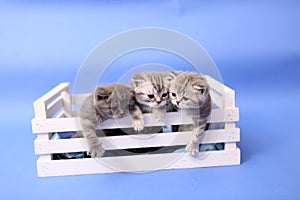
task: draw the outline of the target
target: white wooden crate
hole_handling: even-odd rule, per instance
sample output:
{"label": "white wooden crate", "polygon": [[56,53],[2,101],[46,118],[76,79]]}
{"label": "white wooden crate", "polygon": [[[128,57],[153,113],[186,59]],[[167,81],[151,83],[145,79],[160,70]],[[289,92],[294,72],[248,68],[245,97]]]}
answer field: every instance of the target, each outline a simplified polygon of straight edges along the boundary
{"label": "white wooden crate", "polygon": [[[213,110],[208,123],[224,123],[222,128],[205,131],[201,137],[201,144],[224,143],[224,150],[199,152],[199,157],[192,157],[188,153],[180,152],[120,156],[104,157],[98,159],[90,158],[53,160],[52,155],[57,153],[78,152],[82,152],[88,150],[85,138],[79,138],[50,140],[52,133],[57,132],[76,131],[81,130],[79,119],[72,116],[72,111],[73,105],[80,105],[86,95],[71,95],[69,83],[61,83],[43,96],[34,102],[34,106],[35,116],[32,120],[32,130],[37,136],[34,142],[35,153],[39,155],[37,162],[38,177],[69,175],[121,172],[134,172],[164,169],[189,168],[217,166],[240,165],[240,150],[235,143],[240,142],[240,130],[235,124],[239,119],[239,110],[235,105],[235,91],[208,76],[207,80],[211,88],[210,91],[213,102],[216,106]],[[136,136],[128,135],[105,137],[99,137],[99,140],[103,143],[103,147],[107,150],[133,148],[156,147],[175,145],[185,145],[192,136],[192,131],[187,131],[183,132],[172,132],[168,133],[140,135]],[[131,122],[128,116],[117,120],[107,120],[98,126],[104,129],[125,128],[130,128]],[[188,119],[182,119],[181,113],[173,112],[167,114],[165,125],[173,125],[188,124],[192,122]],[[151,114],[144,114],[145,120],[145,126],[162,125],[161,123],[151,121]]]}

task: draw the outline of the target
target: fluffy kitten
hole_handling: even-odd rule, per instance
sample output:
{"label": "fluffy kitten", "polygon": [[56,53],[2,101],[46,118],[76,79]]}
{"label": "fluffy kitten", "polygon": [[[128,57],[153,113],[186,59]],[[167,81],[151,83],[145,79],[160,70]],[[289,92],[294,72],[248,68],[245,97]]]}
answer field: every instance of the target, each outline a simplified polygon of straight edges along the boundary
{"label": "fluffy kitten", "polygon": [[91,95],[86,98],[81,107],[79,113],[80,120],[82,128],[82,134],[87,140],[88,145],[89,149],[89,153],[91,157],[100,157],[104,154],[104,150],[96,135],[96,126],[100,123],[107,119],[112,118],[119,118],[123,117],[128,114],[129,110],[129,103],[132,96],[131,88],[128,86],[120,84],[106,84],[98,87],[96,89]]}
{"label": "fluffy kitten", "polygon": [[200,136],[203,132],[206,126],[208,116],[210,115],[212,109],[212,105],[209,90],[209,86],[205,78],[201,75],[196,73],[190,72],[174,72],[170,74],[169,79],[172,79],[171,84],[169,91],[169,96],[172,103],[173,104],[186,115],[192,117],[193,121],[193,127],[194,135],[192,139],[188,143],[185,150],[195,157],[199,151]]}
{"label": "fluffy kitten", "polygon": [[144,126],[144,119],[142,113],[153,113],[155,118],[159,121],[164,121],[166,114],[166,110],[168,98],[168,88],[170,83],[167,80],[168,73],[162,72],[142,72],[134,75],[131,80],[131,85],[133,90],[134,96],[134,100],[136,103],[131,107],[132,114],[132,118],[133,128],[137,131],[143,130]]}

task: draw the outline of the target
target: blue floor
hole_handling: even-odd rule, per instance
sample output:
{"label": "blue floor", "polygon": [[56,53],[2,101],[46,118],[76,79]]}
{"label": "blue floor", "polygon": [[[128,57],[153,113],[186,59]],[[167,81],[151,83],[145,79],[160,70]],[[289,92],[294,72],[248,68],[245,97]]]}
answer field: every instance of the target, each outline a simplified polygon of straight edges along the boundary
{"label": "blue floor", "polygon": [[[194,1],[146,1],[142,3],[132,0],[127,2],[121,1],[91,1],[87,4],[82,1],[73,2],[69,1],[46,1],[42,4],[37,1],[0,1],[0,86],[1,132],[0,146],[2,151],[0,174],[0,199],[148,199],[300,199],[299,187],[300,169],[299,149],[300,131],[299,125],[300,79],[300,5],[298,1],[252,1],[242,2],[234,1],[224,2],[218,1],[198,3]],[[146,26],[154,26],[173,29],[185,33],[204,46],[219,68],[225,83],[236,90],[236,103],[240,110],[241,141],[239,145],[242,153],[242,164],[238,166],[158,171],[138,174],[125,173],[42,178],[37,178],[33,142],[35,137],[32,133],[30,120],[34,117],[32,104],[34,100],[58,83],[66,81],[73,84],[80,65],[91,50],[99,43],[114,34],[127,30]],[[167,61],[156,57],[154,61],[178,66],[177,60]],[[134,57],[124,61],[134,62]]]}

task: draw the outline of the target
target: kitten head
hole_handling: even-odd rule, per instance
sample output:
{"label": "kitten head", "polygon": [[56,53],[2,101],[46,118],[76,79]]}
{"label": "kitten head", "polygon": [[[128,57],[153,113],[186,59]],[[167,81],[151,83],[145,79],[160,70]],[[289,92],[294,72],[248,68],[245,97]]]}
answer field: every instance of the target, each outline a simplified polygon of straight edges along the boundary
{"label": "kitten head", "polygon": [[198,108],[205,102],[208,97],[209,99],[209,87],[207,82],[205,78],[200,74],[195,73],[191,72],[182,72],[175,74],[171,74],[168,79],[172,79],[169,92],[169,95],[171,102],[179,108]]}
{"label": "kitten head", "polygon": [[167,73],[161,72],[142,72],[137,74],[136,74],[132,77],[131,84],[133,88],[137,102],[143,105],[145,105],[151,107],[159,107],[163,106],[167,103],[168,97],[168,89],[169,85],[167,84],[166,77]]}
{"label": "kitten head", "polygon": [[125,116],[128,112],[129,99],[131,98],[131,90],[128,86],[120,84],[104,84],[98,87],[97,87],[94,93],[94,105],[97,111],[101,113],[103,117],[104,116],[118,118]]}

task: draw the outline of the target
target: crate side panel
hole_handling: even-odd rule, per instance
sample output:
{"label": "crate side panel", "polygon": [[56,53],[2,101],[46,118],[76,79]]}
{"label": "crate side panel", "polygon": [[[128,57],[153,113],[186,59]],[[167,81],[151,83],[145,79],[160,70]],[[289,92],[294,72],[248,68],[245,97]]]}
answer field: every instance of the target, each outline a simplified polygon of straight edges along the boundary
{"label": "crate side panel", "polygon": [[129,172],[152,171],[166,169],[192,168],[201,167],[221,166],[236,165],[240,165],[240,152],[239,148],[234,150],[214,151],[208,153],[201,159],[193,157],[186,153],[175,153],[163,154],[145,155],[129,156],[94,159],[90,158],[83,159],[63,160],[57,160],[45,161],[39,159],[37,164],[38,168],[38,176],[42,177],[51,176],[73,175],[106,173],[121,172]]}
{"label": "crate side panel", "polygon": [[[79,122],[79,118],[74,117],[70,118],[62,118],[42,119],[34,118],[32,121],[32,128],[34,133],[53,132],[76,131],[81,130],[81,126]],[[182,115],[178,112],[179,113],[167,113],[167,118],[165,123],[159,122],[155,120],[152,114],[144,114],[145,124],[146,127],[151,126],[161,126],[165,125],[170,126],[170,125],[191,124],[192,120]],[[238,108],[232,108],[228,109],[214,109],[211,114],[208,120],[209,123],[222,122],[235,122],[239,120],[239,112]],[[125,117],[118,119],[110,119],[105,121],[98,126],[98,129],[127,128],[131,128],[131,122],[130,117]]]}
{"label": "crate side panel", "polygon": [[46,104],[53,100],[55,98],[59,95],[60,95],[61,92],[65,90],[69,87],[69,83],[61,83],[49,91],[41,97],[34,102],[44,102]]}
{"label": "crate side panel", "polygon": [[92,94],[89,93],[84,93],[86,94],[76,94],[71,96],[72,100],[72,103],[75,105],[81,105],[88,96]]}
{"label": "crate side panel", "polygon": [[63,106],[63,102],[61,97],[56,99],[47,106],[47,118],[50,118],[54,116]]}
{"label": "crate side panel", "polygon": [[[133,148],[156,147],[167,146],[186,145],[187,143],[194,135],[192,131],[188,131],[184,132],[177,132],[169,133],[153,134],[137,135],[121,136],[103,137],[99,137],[99,141],[103,143],[103,148],[107,150],[120,149]],[[45,141],[35,140],[34,145],[35,143],[36,154],[49,154],[56,153],[75,152],[88,151],[88,146],[85,138],[73,138],[71,139],[49,140]],[[240,139],[240,131],[237,127],[236,129],[228,130],[223,129],[217,130],[210,130],[206,131],[202,134],[200,139],[202,144],[220,143],[229,142],[238,142]]]}

